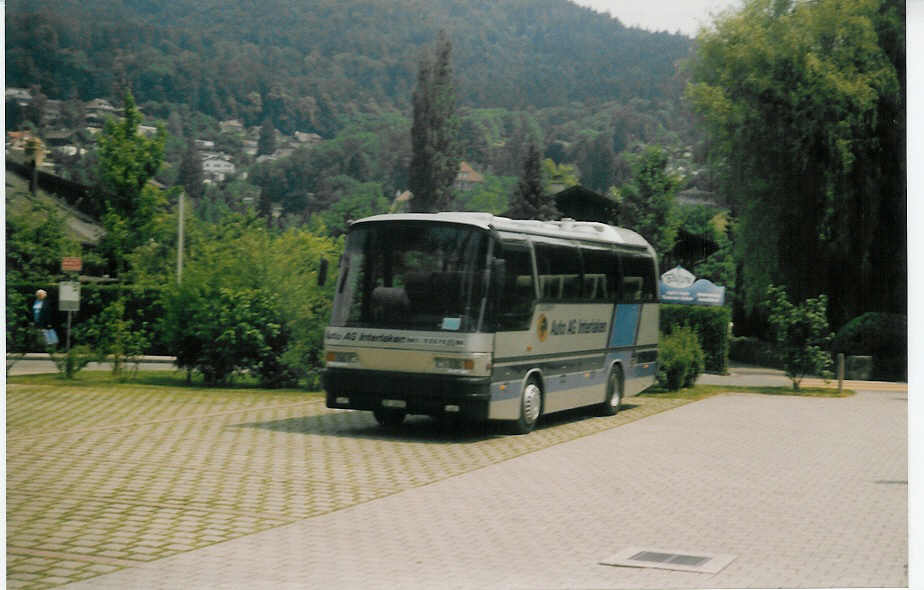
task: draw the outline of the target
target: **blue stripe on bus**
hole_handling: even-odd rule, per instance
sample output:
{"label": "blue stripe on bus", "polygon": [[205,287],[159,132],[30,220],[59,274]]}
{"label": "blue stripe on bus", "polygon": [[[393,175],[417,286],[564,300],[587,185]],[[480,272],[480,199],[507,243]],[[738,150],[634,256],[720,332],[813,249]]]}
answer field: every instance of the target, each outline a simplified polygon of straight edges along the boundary
{"label": "blue stripe on bus", "polygon": [[614,311],[609,346],[610,348],[631,346],[635,344],[637,329],[641,308],[641,304],[617,304]]}

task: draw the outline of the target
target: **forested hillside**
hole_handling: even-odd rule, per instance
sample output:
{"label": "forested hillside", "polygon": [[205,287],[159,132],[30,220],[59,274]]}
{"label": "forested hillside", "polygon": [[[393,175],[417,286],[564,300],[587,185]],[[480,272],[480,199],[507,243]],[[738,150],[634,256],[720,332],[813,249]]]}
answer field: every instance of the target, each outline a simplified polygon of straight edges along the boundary
{"label": "forested hillside", "polygon": [[516,109],[562,106],[577,102],[589,105],[634,99],[657,100],[679,95],[684,82],[675,77],[676,62],[688,55],[693,41],[683,36],[627,28],[617,20],[562,0],[311,0],[59,0],[55,1],[13,0],[6,5],[6,78],[8,87],[38,87],[51,99],[117,97],[128,86],[148,114],[167,118],[170,104],[183,104],[218,119],[240,118],[247,125],[257,125],[268,117],[281,132],[310,131],[329,138],[340,128],[339,116],[395,110],[407,112],[420,51],[443,29],[452,41],[459,102],[461,106]]}

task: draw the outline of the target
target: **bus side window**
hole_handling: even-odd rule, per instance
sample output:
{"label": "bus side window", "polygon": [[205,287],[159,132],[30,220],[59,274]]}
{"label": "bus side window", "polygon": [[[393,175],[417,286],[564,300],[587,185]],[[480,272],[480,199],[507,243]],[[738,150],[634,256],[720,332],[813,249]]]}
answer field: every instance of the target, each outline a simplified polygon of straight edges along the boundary
{"label": "bus side window", "polygon": [[655,273],[654,260],[650,257],[642,254],[628,253],[620,253],[623,271],[622,292],[621,301],[625,303],[648,303],[657,301],[657,284]]}
{"label": "bus side window", "polygon": [[594,247],[581,247],[584,272],[584,279],[583,300],[588,301],[597,301],[602,302],[615,300],[618,289],[618,258],[612,250]]}
{"label": "bus side window", "polygon": [[582,276],[581,255],[578,247],[556,243],[546,243],[537,241],[535,245],[538,271],[541,289],[541,296],[543,300],[573,301],[581,298],[582,286]]}
{"label": "bus side window", "polygon": [[497,312],[497,331],[517,331],[530,329],[535,298],[535,289],[533,271],[532,258],[528,243],[524,242],[504,242],[499,257],[506,261],[505,283],[500,286],[499,308]]}

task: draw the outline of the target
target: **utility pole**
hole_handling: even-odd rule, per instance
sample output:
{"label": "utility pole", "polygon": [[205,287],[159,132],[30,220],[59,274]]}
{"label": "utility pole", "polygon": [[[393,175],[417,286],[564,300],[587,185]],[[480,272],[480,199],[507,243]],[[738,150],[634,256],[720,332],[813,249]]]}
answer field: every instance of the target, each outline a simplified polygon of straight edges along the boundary
{"label": "utility pole", "polygon": [[182,279],[183,251],[184,249],[184,198],[185,192],[181,190],[179,197],[178,224],[178,243],[177,266],[177,283],[180,284]]}

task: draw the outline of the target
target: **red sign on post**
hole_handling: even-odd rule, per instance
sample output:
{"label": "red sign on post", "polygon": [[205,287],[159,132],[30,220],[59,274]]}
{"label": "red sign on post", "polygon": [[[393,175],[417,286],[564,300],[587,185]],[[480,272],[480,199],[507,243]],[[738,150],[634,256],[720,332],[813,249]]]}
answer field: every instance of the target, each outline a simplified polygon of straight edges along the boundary
{"label": "red sign on post", "polygon": [[77,257],[63,257],[61,263],[61,271],[82,271],[82,262],[81,258]]}

